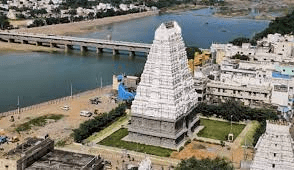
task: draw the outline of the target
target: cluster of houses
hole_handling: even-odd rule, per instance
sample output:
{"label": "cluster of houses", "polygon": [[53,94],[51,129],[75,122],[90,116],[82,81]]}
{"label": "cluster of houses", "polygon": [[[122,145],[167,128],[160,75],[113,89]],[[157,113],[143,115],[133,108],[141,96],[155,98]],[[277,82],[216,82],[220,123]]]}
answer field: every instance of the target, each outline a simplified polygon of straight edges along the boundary
{"label": "cluster of houses", "polygon": [[[75,9],[60,9],[61,4],[63,4],[66,0],[41,0],[43,1],[37,0],[8,0],[6,4],[0,4],[0,12],[3,12],[10,19],[17,19],[21,17],[27,19],[35,17],[33,16],[31,15],[33,10],[37,11],[35,16],[36,18],[59,17],[57,18],[72,17],[79,17],[81,16],[85,18],[91,13],[94,15],[99,12],[106,12],[107,10],[120,11],[127,11],[136,9],[137,10],[144,11],[157,10],[157,7],[148,7],[144,5],[126,4],[120,4],[117,8],[109,3],[100,3],[97,5],[86,8],[79,7]],[[76,9],[76,14],[72,14],[69,12]]]}
{"label": "cluster of houses", "polygon": [[[216,64],[208,63],[202,65],[194,70],[194,74],[196,90],[198,94],[198,102],[203,100],[216,103],[219,102],[224,101],[229,98],[241,101],[246,105],[254,107],[267,106],[275,106],[277,109],[285,119],[291,118],[293,113],[294,91],[294,40],[293,35],[287,35],[283,36],[279,34],[269,34],[267,37],[257,42],[257,46],[253,46],[248,43],[243,43],[242,46],[235,46],[231,44],[212,44],[210,49],[212,58],[216,61]],[[237,54],[243,55],[249,58],[247,60],[231,58]]]}

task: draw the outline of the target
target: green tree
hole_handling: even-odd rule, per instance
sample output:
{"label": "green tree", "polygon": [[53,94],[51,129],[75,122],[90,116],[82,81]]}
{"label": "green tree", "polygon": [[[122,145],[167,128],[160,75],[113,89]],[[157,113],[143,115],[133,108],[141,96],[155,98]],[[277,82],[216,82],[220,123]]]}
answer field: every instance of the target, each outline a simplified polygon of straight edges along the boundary
{"label": "green tree", "polygon": [[238,37],[240,38],[237,38],[232,41],[229,42],[232,43],[234,45],[238,46],[242,46],[242,43],[249,43],[250,41],[250,39],[248,38],[242,37]]}
{"label": "green tree", "polygon": [[7,17],[5,16],[7,15],[1,14],[0,15],[0,29],[5,30],[3,29],[7,29],[10,25],[10,24]]}
{"label": "green tree", "polygon": [[214,159],[210,159],[208,158],[200,160],[198,160],[194,157],[192,157],[190,158],[185,160],[181,160],[181,162],[176,166],[176,170],[232,170],[234,169],[230,162],[228,162],[224,159],[222,159],[218,157]]}
{"label": "green tree", "polygon": [[186,50],[187,54],[187,58],[190,59],[194,59],[195,52],[197,52],[201,53],[202,51],[197,47],[187,47]]}

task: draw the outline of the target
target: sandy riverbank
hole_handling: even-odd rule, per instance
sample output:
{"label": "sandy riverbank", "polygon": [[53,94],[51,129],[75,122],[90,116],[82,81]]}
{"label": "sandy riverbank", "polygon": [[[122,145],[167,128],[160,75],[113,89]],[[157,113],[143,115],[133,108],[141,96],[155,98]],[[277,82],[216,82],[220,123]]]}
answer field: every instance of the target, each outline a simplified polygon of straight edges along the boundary
{"label": "sandy riverbank", "polygon": [[[39,34],[43,34],[66,35],[75,35],[85,33],[94,32],[99,30],[99,26],[107,25],[110,24],[120,22],[136,19],[159,14],[158,13],[158,11],[149,11],[147,12],[137,13],[119,16],[109,17],[104,17],[106,18],[85,21],[70,23],[54,25],[50,25],[41,27],[29,28],[25,28],[14,30],[9,31],[11,32],[21,32]],[[61,52],[65,51],[63,49],[46,47],[41,46],[18,44],[11,44],[4,42],[0,42],[0,53],[4,53],[13,51],[28,52],[38,51],[45,52]]]}
{"label": "sandy riverbank", "polygon": [[137,13],[125,15],[109,17],[107,17],[99,19],[85,21],[70,23],[61,24],[44,26],[42,27],[28,28],[24,28],[16,30],[13,31],[18,32],[22,32],[40,34],[44,34],[65,35],[73,35],[91,32],[93,32],[96,30],[98,30],[97,27],[114,23],[126,21],[145,17],[155,15],[159,14],[158,13],[157,11],[149,11],[147,12]]}
{"label": "sandy riverbank", "polygon": [[[71,141],[70,136],[73,129],[78,128],[81,123],[95,116],[90,117],[86,117],[80,116],[80,110],[87,110],[93,113],[96,109],[100,113],[108,112],[118,105],[112,101],[109,96],[111,94],[112,86],[108,86],[101,89],[99,88],[95,90],[87,91],[82,93],[77,96],[75,95],[73,99],[69,97],[65,100],[58,99],[60,100],[49,101],[36,106],[18,114],[13,114],[15,121],[13,122],[10,121],[11,115],[4,117],[0,118],[0,128],[4,130],[6,136],[12,137],[13,136],[18,136],[21,142],[28,137],[38,137],[43,136],[47,134],[56,141],[60,140],[64,140]],[[65,117],[60,120],[56,122],[50,122],[42,127],[32,127],[32,129],[18,133],[14,130],[17,126],[34,118],[41,116],[47,115],[48,114],[63,114]],[[96,105],[89,103],[89,99],[95,97],[100,97],[101,104]],[[16,146],[16,143],[11,143],[2,145],[5,152],[12,148]],[[70,107],[68,111],[62,110],[61,106],[62,107],[66,105]]]}
{"label": "sandy riverbank", "polygon": [[9,43],[4,42],[0,42],[0,53],[20,52],[32,52],[36,51],[41,52],[64,52],[64,49],[54,48],[39,46],[25,44]]}

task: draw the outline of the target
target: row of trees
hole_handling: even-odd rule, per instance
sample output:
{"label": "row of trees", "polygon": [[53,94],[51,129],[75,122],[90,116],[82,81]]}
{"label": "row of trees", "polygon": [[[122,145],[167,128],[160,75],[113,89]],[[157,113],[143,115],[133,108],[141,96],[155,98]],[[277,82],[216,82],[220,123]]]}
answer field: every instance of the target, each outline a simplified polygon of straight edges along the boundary
{"label": "row of trees", "polygon": [[[64,9],[72,8],[74,9],[78,7],[89,8],[92,6],[98,5],[100,3],[108,3],[117,8],[118,8],[121,3],[127,4],[131,4],[132,3],[138,5],[143,5],[144,2],[147,7],[156,6],[157,8],[161,8],[170,7],[176,5],[182,4],[193,3],[196,1],[192,0],[156,0],[158,1],[152,0],[127,0],[122,2],[121,0],[102,0],[96,1],[78,0],[65,0],[67,1],[63,2],[61,8]],[[217,1],[215,0],[209,0],[212,1]]]}
{"label": "row of trees", "polygon": [[73,133],[74,141],[80,143],[85,139],[92,135],[93,133],[98,132],[113,123],[117,118],[122,116],[125,115],[126,105],[124,104],[120,104],[118,107],[112,110],[108,113],[104,113],[98,116],[94,117],[94,119],[91,119],[84,122],[80,124],[79,128],[73,130]]}
{"label": "row of trees", "polygon": [[269,34],[279,33],[283,35],[288,34],[293,34],[294,28],[294,11],[283,17],[277,17],[275,20],[271,21],[268,27],[269,28],[267,28],[261,32],[256,34],[255,35],[252,39],[241,37],[242,38],[237,38],[232,41],[231,41],[234,45],[238,45],[240,46],[243,42],[246,43],[250,42],[252,45],[256,45],[257,41],[258,40],[262,39],[262,38],[267,36]]}
{"label": "row of trees", "polygon": [[181,160],[181,162],[176,166],[176,170],[232,170],[234,169],[231,163],[225,160],[218,157],[214,159],[210,159],[208,158],[200,160],[198,160],[194,157],[192,157],[190,158],[185,160]]}
{"label": "row of trees", "polygon": [[260,126],[257,128],[253,137],[253,144],[254,148],[257,143],[260,137],[266,130],[266,121],[264,120],[260,122]]}
{"label": "row of trees", "polygon": [[97,12],[95,15],[93,12],[89,13],[87,17],[79,16],[73,16],[77,14],[76,10],[70,10],[69,13],[72,16],[68,17],[51,17],[44,19],[35,19],[31,25],[27,27],[37,27],[47,25],[57,24],[64,23],[75,22],[82,21],[87,19],[91,20],[94,19],[107,17],[111,16],[115,16],[128,14],[133,13],[138,13],[139,11],[138,9],[134,9],[127,11],[116,11],[116,12],[112,9],[110,9],[105,12]]}
{"label": "row of trees", "polygon": [[213,116],[214,114],[218,117],[220,117],[227,120],[231,120],[231,115],[233,121],[254,120],[256,120],[260,122],[268,119],[275,120],[279,119],[276,111],[271,109],[263,108],[251,108],[247,106],[242,105],[241,101],[237,101],[229,99],[225,102],[221,103],[217,105],[213,104],[201,103],[194,109],[194,113],[200,113],[204,115],[202,116]]}
{"label": "row of trees", "polygon": [[237,54],[231,57],[231,59],[238,59],[242,60],[249,61],[250,59],[248,56],[239,54],[238,52]]}
{"label": "row of trees", "polygon": [[231,120],[231,115],[232,117],[232,121],[252,120],[256,120],[259,121],[260,125],[255,132],[254,136],[253,137],[253,146],[255,146],[260,136],[265,132],[266,128],[266,120],[277,120],[279,119],[278,115],[276,111],[272,109],[262,108],[251,108],[247,106],[243,106],[241,102],[229,99],[225,102],[218,105],[210,105],[205,103],[201,103],[195,108],[193,113],[200,113],[204,115],[209,117],[214,115],[214,114],[218,117],[220,117],[227,120]]}
{"label": "row of trees", "polygon": [[10,24],[7,17],[5,17],[7,16],[2,13],[0,13],[0,29],[5,30],[3,29],[8,29],[10,26]]}

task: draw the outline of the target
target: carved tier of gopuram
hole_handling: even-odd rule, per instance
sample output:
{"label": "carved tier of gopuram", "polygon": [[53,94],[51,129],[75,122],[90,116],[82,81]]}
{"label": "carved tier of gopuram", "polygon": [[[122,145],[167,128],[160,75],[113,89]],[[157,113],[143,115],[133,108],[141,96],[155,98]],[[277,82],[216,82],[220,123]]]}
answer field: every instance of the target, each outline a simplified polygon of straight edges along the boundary
{"label": "carved tier of gopuram", "polygon": [[155,37],[144,68],[139,85],[137,89],[137,94],[132,104],[131,111],[131,123],[129,127],[129,132],[128,139],[132,141],[175,149],[178,149],[180,144],[188,138],[193,132],[199,122],[199,117],[191,113],[197,103],[197,94],[194,87],[194,82],[191,73],[188,68],[188,62],[184,44],[181,33],[181,29],[176,22],[170,22],[159,25],[161,26],[155,31]]}
{"label": "carved tier of gopuram", "polygon": [[294,170],[294,162],[293,145],[293,141],[290,134],[289,130],[290,126],[288,122],[272,121],[267,121],[266,131],[259,139],[255,147],[256,150],[252,165],[250,169],[253,170]]}

